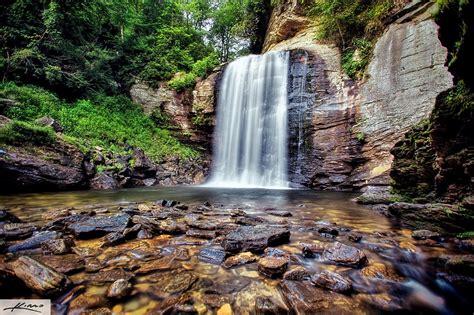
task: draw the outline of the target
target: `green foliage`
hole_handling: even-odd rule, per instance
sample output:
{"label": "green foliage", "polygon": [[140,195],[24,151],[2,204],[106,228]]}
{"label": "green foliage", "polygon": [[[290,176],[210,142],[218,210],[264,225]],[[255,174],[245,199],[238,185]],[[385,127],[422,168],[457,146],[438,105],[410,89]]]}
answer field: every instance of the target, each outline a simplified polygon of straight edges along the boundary
{"label": "green foliage", "polygon": [[218,60],[217,55],[212,54],[196,62],[192,67],[192,71],[188,73],[178,73],[173,79],[169,81],[169,85],[177,91],[181,91],[187,88],[193,87],[198,77],[204,77],[213,69],[218,65]]}
{"label": "green foliage", "polygon": [[52,144],[55,142],[56,136],[52,128],[35,125],[31,123],[23,122],[14,120],[5,126],[0,128],[0,143],[3,143],[13,145],[25,145],[29,144],[42,145]]}
{"label": "green foliage", "polygon": [[366,134],[362,132],[358,132],[356,135],[356,139],[360,142],[363,142],[361,143],[365,142],[366,138]]}
{"label": "green foliage", "polygon": [[[24,87],[9,83],[0,86],[0,96],[6,95],[17,102],[15,106],[8,108],[7,113],[13,117],[24,120],[31,120],[41,116],[50,116],[57,120],[63,126],[66,139],[83,148],[88,149],[99,146],[110,152],[120,154],[124,153],[124,142],[134,146],[142,148],[147,155],[154,160],[158,161],[165,156],[193,157],[198,155],[195,151],[183,145],[169,134],[167,130],[156,128],[152,118],[145,115],[140,107],[124,96],[96,96],[89,100],[80,100],[71,104],[62,101],[52,94],[40,88],[28,86]],[[22,114],[25,109],[27,114]]]}
{"label": "green foliage", "polygon": [[181,91],[189,87],[193,87],[195,83],[196,77],[195,73],[190,72],[192,73],[180,73],[176,75],[176,77],[169,81],[169,86],[178,91]]}
{"label": "green foliage", "polygon": [[212,125],[212,117],[210,117],[204,114],[200,113],[199,113],[193,117],[192,120],[193,125],[198,128],[203,128],[208,127]]}
{"label": "green foliage", "polygon": [[474,231],[468,231],[460,233],[456,236],[459,238],[462,239],[470,239],[474,238]]}
{"label": "green foliage", "polygon": [[343,50],[342,63],[344,69],[351,78],[356,79],[361,79],[369,60],[374,40],[382,31],[384,27],[382,20],[387,17],[396,9],[400,7],[395,1],[385,0],[366,1],[364,0],[315,0],[310,6],[310,15],[314,17],[318,26],[317,38],[321,40],[329,40],[334,42]]}

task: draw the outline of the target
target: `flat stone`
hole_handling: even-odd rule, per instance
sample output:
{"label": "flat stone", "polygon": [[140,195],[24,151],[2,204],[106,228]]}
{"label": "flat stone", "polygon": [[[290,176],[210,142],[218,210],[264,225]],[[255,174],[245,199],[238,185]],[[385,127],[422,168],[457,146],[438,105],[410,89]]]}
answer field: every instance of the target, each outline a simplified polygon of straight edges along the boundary
{"label": "flat stone", "polygon": [[429,239],[437,241],[440,240],[441,236],[439,233],[430,231],[428,230],[414,230],[412,234],[412,238],[418,240],[425,240]]}
{"label": "flat stone", "polygon": [[106,294],[107,298],[122,298],[126,296],[131,290],[132,286],[131,285],[127,279],[119,279],[115,281],[108,287]]}
{"label": "flat stone", "polygon": [[206,247],[202,248],[199,254],[198,258],[202,261],[213,264],[221,264],[225,259],[227,255],[225,251],[222,247],[212,246],[214,247]]}
{"label": "flat stone", "polygon": [[357,300],[359,300],[364,304],[366,304],[386,312],[395,312],[400,311],[404,309],[403,301],[400,298],[392,296],[386,293],[378,293],[376,294],[358,294],[355,296]]}
{"label": "flat stone", "polygon": [[208,307],[215,308],[220,308],[222,305],[227,304],[232,304],[232,296],[230,295],[216,294],[205,294],[203,298],[203,299]]}
{"label": "flat stone", "polygon": [[352,232],[347,235],[347,238],[352,242],[357,243],[362,239],[362,235],[358,233]]}
{"label": "flat stone", "polygon": [[72,230],[76,237],[81,238],[86,238],[103,235],[105,234],[114,232],[123,233],[128,224],[130,220],[130,215],[126,214],[115,214],[117,215],[101,216],[97,216],[91,217],[83,221],[80,221],[69,225],[69,229]]}
{"label": "flat stone", "polygon": [[336,242],[326,247],[322,255],[323,260],[337,264],[342,265],[354,267],[361,267],[367,264],[368,260],[364,252],[352,246],[350,246],[337,242]]}
{"label": "flat stone", "polygon": [[56,239],[61,235],[57,232],[53,231],[42,231],[34,234],[29,238],[8,247],[7,250],[9,252],[15,252],[34,249],[39,248],[43,242]]}
{"label": "flat stone", "polygon": [[6,240],[14,240],[23,239],[28,237],[32,235],[34,231],[36,231],[37,228],[32,224],[28,223],[7,223],[0,226],[0,238],[2,238]]}
{"label": "flat stone", "polygon": [[315,285],[337,292],[345,292],[351,290],[351,281],[345,278],[338,273],[329,271],[322,271],[315,274],[311,276],[311,282]]}
{"label": "flat stone", "polygon": [[254,262],[258,259],[258,257],[250,252],[242,252],[237,255],[229,257],[224,261],[223,265],[225,268],[229,268],[246,264]]}
{"label": "flat stone", "polygon": [[206,288],[205,291],[206,294],[230,294],[238,292],[247,287],[251,282],[251,280],[245,277],[240,277],[238,278],[225,279],[227,281],[221,281],[213,282],[212,285]]}
{"label": "flat stone", "polygon": [[254,252],[262,252],[266,247],[270,246],[279,245],[288,242],[290,237],[290,231],[285,228],[260,225],[256,226],[247,226],[241,227],[227,235],[221,244],[226,251],[233,252],[249,251]]}
{"label": "flat stone", "polygon": [[321,234],[328,234],[334,236],[338,236],[339,233],[337,229],[325,226],[318,229],[318,232]]}
{"label": "flat stone", "polygon": [[100,295],[95,295],[87,293],[83,293],[78,296],[73,300],[71,302],[69,306],[68,313],[75,314],[85,314],[86,311],[99,308],[107,305],[108,301],[106,298]]}
{"label": "flat stone", "polygon": [[69,287],[71,283],[67,276],[56,271],[32,258],[25,256],[23,256],[11,263],[11,268],[17,277],[23,281],[29,288],[43,296],[55,296],[65,291]]}
{"label": "flat stone", "polygon": [[0,208],[0,222],[7,223],[22,223],[22,219],[21,221],[19,218],[8,211],[6,209]]}
{"label": "flat stone", "polygon": [[153,271],[164,271],[176,269],[180,267],[181,267],[181,263],[180,263],[176,261],[170,256],[166,256],[161,258],[156,259],[146,262],[143,263],[139,269],[135,271],[135,273],[140,274],[144,274],[149,273]]}
{"label": "flat stone", "polygon": [[65,238],[67,239],[55,239],[46,241],[41,243],[41,248],[42,248],[44,252],[53,254],[54,255],[60,255],[65,254],[71,252],[71,249],[74,244],[73,240],[69,238]]}
{"label": "flat stone", "polygon": [[178,260],[185,261],[189,260],[190,258],[189,252],[187,248],[171,246],[165,246],[160,249],[160,255],[165,256],[170,256],[174,259]]}
{"label": "flat stone", "polygon": [[163,292],[169,294],[181,294],[185,292],[191,288],[193,284],[197,282],[198,278],[196,275],[191,272],[187,271],[174,271],[165,273],[159,275],[159,277],[154,277],[155,283],[153,290]]}
{"label": "flat stone", "polygon": [[274,216],[285,217],[289,217],[293,216],[291,212],[283,210],[268,210],[270,211],[266,211],[266,213]]}
{"label": "flat stone", "polygon": [[216,238],[216,231],[202,230],[191,229],[186,232],[186,234],[187,236],[199,238],[208,239],[212,239]]}
{"label": "flat stone", "polygon": [[309,279],[311,275],[310,272],[303,267],[302,266],[298,266],[294,268],[285,272],[282,279],[286,280],[299,281],[303,281]]}
{"label": "flat stone", "polygon": [[85,265],[83,258],[75,254],[66,254],[64,255],[46,255],[37,257],[37,260],[57,271],[63,273],[67,274],[74,273],[83,269],[84,269]]}
{"label": "flat stone", "polygon": [[266,276],[271,278],[275,278],[280,276],[287,270],[288,264],[288,258],[284,257],[280,257],[268,256],[269,257],[264,257],[259,260],[258,265],[258,271],[262,274]]}
{"label": "flat stone", "polygon": [[102,243],[101,247],[106,247],[116,245],[124,242],[126,238],[123,234],[124,233],[115,232],[105,235],[102,239]]}
{"label": "flat stone", "polygon": [[115,268],[117,269],[106,270],[102,270],[96,273],[88,274],[82,278],[81,279],[80,283],[87,282],[87,281],[100,284],[103,283],[111,282],[115,282],[116,280],[123,279],[130,280],[132,277],[132,275],[121,268]]}

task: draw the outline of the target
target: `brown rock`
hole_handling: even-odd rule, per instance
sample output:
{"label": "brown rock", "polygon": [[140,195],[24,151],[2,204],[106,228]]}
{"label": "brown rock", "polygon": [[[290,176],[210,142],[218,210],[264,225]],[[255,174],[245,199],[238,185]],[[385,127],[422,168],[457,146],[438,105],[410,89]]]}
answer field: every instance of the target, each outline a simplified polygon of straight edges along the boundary
{"label": "brown rock", "polygon": [[167,256],[160,258],[156,259],[143,263],[139,269],[135,271],[135,273],[140,274],[145,274],[154,271],[164,271],[176,269],[180,267],[182,263],[176,262],[173,258],[169,256]]}
{"label": "brown rock", "polygon": [[387,279],[395,281],[399,281],[402,279],[401,278],[394,269],[382,263],[374,262],[374,263],[366,267],[365,267],[361,270],[361,274],[366,277],[371,278]]}
{"label": "brown rock", "polygon": [[236,266],[238,266],[254,262],[258,259],[258,257],[250,252],[244,252],[242,253],[237,254],[239,255],[232,256],[228,258],[224,261],[223,266],[226,268],[230,268]]}
{"label": "brown rock", "polygon": [[322,255],[322,258],[327,261],[338,264],[343,265],[355,267],[361,267],[367,264],[367,258],[364,252],[354,247],[337,242],[336,242],[326,247]]}
{"label": "brown rock", "polygon": [[32,235],[34,231],[36,231],[37,228],[32,224],[28,223],[7,223],[0,226],[0,238],[4,238],[6,240],[14,240],[23,239],[28,237]]}
{"label": "brown rock", "polygon": [[227,255],[227,254],[222,247],[214,246],[210,247],[206,247],[202,248],[199,254],[198,258],[202,261],[209,263],[216,264],[221,264],[225,259]]}
{"label": "brown rock", "polygon": [[178,260],[185,261],[189,260],[190,258],[189,252],[187,248],[171,246],[164,246],[166,247],[162,247],[160,251],[160,255],[165,256],[170,256],[174,259]]}
{"label": "brown rock", "polygon": [[258,296],[255,301],[255,314],[258,315],[267,315],[271,314],[280,315],[288,314],[291,312],[290,311],[286,306],[281,303],[270,297]]}
{"label": "brown rock", "polygon": [[192,237],[207,239],[212,239],[216,238],[216,233],[215,231],[203,230],[199,230],[191,229],[186,232],[186,235]]}
{"label": "brown rock", "polygon": [[241,227],[227,235],[222,243],[222,245],[226,251],[233,252],[247,251],[256,252],[262,252],[266,247],[285,243],[289,241],[290,235],[290,231],[284,228],[260,225],[255,226],[247,226]]}
{"label": "brown rock", "polygon": [[37,257],[37,260],[57,271],[63,273],[67,274],[74,273],[83,269],[85,265],[83,258],[77,255],[73,254],[67,254],[63,255],[49,255],[41,256]]}
{"label": "brown rock", "polygon": [[127,272],[120,268],[115,269],[107,270],[102,270],[96,273],[88,274],[87,274],[81,279],[80,283],[90,281],[88,282],[96,283],[100,284],[109,282],[113,282],[120,279],[124,279],[128,280],[132,278],[132,275],[128,272]]}
{"label": "brown rock", "polygon": [[417,231],[413,231],[412,236],[413,239],[420,240],[425,240],[429,239],[437,241],[440,240],[441,236],[439,233],[434,232],[427,230],[415,230]]}
{"label": "brown rock", "polygon": [[280,276],[287,270],[288,264],[288,258],[282,257],[276,257],[268,256],[270,257],[265,257],[261,258],[258,262],[258,271],[262,274],[268,277],[273,278]]}
{"label": "brown rock", "polygon": [[69,313],[74,314],[83,314],[87,310],[99,308],[107,305],[108,301],[105,297],[99,295],[95,295],[87,293],[83,293],[77,297],[70,303],[69,308]]}
{"label": "brown rock", "polygon": [[74,244],[73,240],[69,238],[65,238],[67,239],[63,239],[49,240],[41,243],[41,247],[46,253],[50,253],[55,255],[59,255],[64,254],[71,252],[71,248]]}
{"label": "brown rock", "polygon": [[315,285],[337,292],[345,292],[351,290],[351,281],[345,278],[338,273],[329,271],[323,271],[314,274],[311,278],[311,282]]}
{"label": "brown rock", "polygon": [[309,279],[311,274],[305,268],[301,266],[298,266],[284,273],[283,278],[284,280],[303,281]]}
{"label": "brown rock", "polygon": [[30,289],[44,296],[52,296],[57,295],[65,291],[69,287],[71,283],[67,276],[58,272],[27,256],[22,256],[11,264],[11,268],[17,277],[23,281]]}
{"label": "brown rock", "polygon": [[324,251],[326,247],[326,244],[318,243],[311,244],[307,243],[301,243],[300,246],[302,248],[302,252],[305,257],[313,257],[317,254],[322,254]]}
{"label": "brown rock", "polygon": [[191,272],[185,271],[173,271],[161,274],[158,276],[153,278],[155,284],[152,290],[158,292],[158,297],[163,292],[167,294],[182,294],[188,290],[198,281],[198,277]]}

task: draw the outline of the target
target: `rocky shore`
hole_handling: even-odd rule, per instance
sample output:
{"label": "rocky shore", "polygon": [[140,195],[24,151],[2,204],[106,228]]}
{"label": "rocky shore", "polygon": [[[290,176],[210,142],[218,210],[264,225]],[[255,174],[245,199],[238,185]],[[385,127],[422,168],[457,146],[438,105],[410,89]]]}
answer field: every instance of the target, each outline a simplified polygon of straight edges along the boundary
{"label": "rocky shore", "polygon": [[[474,245],[471,239],[461,240],[428,230],[361,231],[345,225],[308,217],[295,216],[297,209],[254,208],[212,204],[184,204],[171,200],[115,206],[54,209],[45,211],[40,221],[30,222],[19,218],[6,209],[0,211],[0,285],[2,297],[51,297],[55,312],[73,314],[115,314],[138,310],[149,314],[306,314],[314,312],[351,314],[373,312],[441,312],[471,305],[462,298],[467,297],[474,284]],[[453,297],[442,290],[443,286],[457,293]]]}

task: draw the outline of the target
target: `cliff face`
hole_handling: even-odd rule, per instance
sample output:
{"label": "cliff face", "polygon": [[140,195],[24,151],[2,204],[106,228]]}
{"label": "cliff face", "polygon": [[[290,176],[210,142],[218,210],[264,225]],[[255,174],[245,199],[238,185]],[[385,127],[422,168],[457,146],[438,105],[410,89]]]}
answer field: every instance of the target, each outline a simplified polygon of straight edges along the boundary
{"label": "cliff face", "polygon": [[[387,185],[389,181],[388,175],[393,158],[389,150],[401,139],[407,131],[421,120],[428,117],[432,111],[438,94],[452,87],[452,76],[445,66],[447,51],[438,39],[438,27],[430,17],[430,6],[408,8],[404,10],[377,41],[368,70],[368,79],[364,82],[353,82],[342,72],[340,64],[340,53],[336,47],[314,41],[316,29],[298,16],[297,4],[292,3],[275,10],[270,23],[265,46],[267,50],[293,49],[290,77],[290,180],[301,185],[318,188],[340,190],[359,189],[371,185]],[[302,21],[292,25],[291,21]]]}

